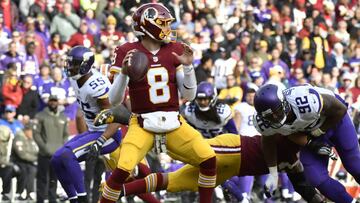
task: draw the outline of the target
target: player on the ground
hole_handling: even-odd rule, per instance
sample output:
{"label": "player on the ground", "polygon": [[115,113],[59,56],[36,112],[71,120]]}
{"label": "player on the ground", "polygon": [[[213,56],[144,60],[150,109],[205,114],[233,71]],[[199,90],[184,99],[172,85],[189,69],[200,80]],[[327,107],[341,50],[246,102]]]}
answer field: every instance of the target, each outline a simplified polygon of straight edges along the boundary
{"label": "player on the ground", "polygon": [[[217,163],[217,179],[216,184],[218,185],[233,176],[256,175],[260,175],[269,173],[261,146],[261,136],[252,136],[254,137],[230,134],[223,134],[207,140],[216,153]],[[170,192],[176,192],[188,190],[193,191],[198,191],[196,178],[200,169],[188,164],[173,172],[167,173],[154,173],[147,176],[146,178],[137,180],[133,182],[127,183],[123,186],[124,190],[122,192],[123,195],[141,194],[161,190],[166,190]],[[297,157],[297,153],[300,147],[284,137],[279,136],[276,141],[277,145],[277,154],[279,170],[286,170],[297,191],[301,194],[306,201],[311,202],[323,202],[323,198],[313,187],[306,183],[301,164]],[[332,150],[329,146],[318,143],[313,150],[324,149]],[[109,164],[107,161],[108,168],[116,168],[116,163]],[[306,143],[306,139],[302,142]]]}
{"label": "player on the ground", "polygon": [[232,117],[232,111],[229,105],[223,103],[217,102],[217,90],[211,83],[207,82],[201,82],[197,87],[196,97],[194,101],[186,104],[184,110],[183,108],[182,114],[187,121],[191,125],[200,132],[206,138],[212,138],[218,135],[226,132],[229,133],[238,134],[234,121]]}
{"label": "player on the ground", "polygon": [[[154,140],[161,140],[161,150],[166,151],[173,158],[196,166],[200,168],[198,183],[199,189],[200,202],[209,203],[215,186],[216,178],[216,162],[215,153],[199,133],[188,124],[179,114],[179,105],[178,90],[186,100],[193,100],[196,92],[196,79],[192,64],[193,58],[193,52],[189,46],[181,43],[171,42],[172,32],[170,25],[174,19],[167,8],[158,3],[148,3],[139,7],[133,14],[133,24],[134,30],[140,41],[132,43],[126,43],[116,48],[113,69],[121,70],[115,77],[109,96],[113,107],[121,102],[126,87],[128,84],[133,115],[130,121],[128,132],[123,141],[120,154],[127,154],[119,157],[118,165],[106,182],[100,203],[116,202],[120,194],[121,187],[135,166],[154,145]],[[127,72],[132,63],[132,55],[137,50],[147,54],[149,68],[144,78],[138,81],[128,79]],[[155,135],[161,139],[154,139]]]}
{"label": "player on the ground", "polygon": [[[305,132],[311,138],[308,142],[321,141],[335,147],[346,170],[360,183],[360,156],[359,145],[357,141],[357,135],[350,117],[347,113],[347,108],[345,103],[340,97],[329,90],[308,85],[294,87],[283,90],[272,84],[268,84],[261,87],[256,93],[254,102],[257,113],[255,116],[255,126],[262,135],[264,152],[267,163],[269,167],[270,175],[266,182],[266,188],[270,191],[277,188],[278,180],[278,176],[276,164],[276,151],[274,135],[279,134],[289,136],[289,140],[297,137],[292,133],[301,132]],[[321,193],[334,202],[356,202],[346,191],[343,185],[330,177],[327,169],[328,163],[328,158],[311,152],[307,147],[301,149],[300,158],[304,166],[305,175],[310,184],[319,189]]]}
{"label": "player on the ground", "polygon": [[[82,46],[76,46],[69,51],[67,58],[67,64],[65,68],[66,73],[69,78],[71,85],[74,89],[76,94],[77,100],[83,112],[88,129],[86,132],[76,136],[55,152],[51,160],[51,164],[55,171],[67,195],[70,202],[87,202],[83,173],[78,162],[85,160],[92,144],[92,147],[102,147],[100,154],[110,153],[118,147],[121,141],[121,133],[119,129],[120,124],[116,123],[107,125],[97,126],[93,124],[94,119],[99,112],[103,109],[107,109],[111,106],[109,102],[108,95],[110,84],[108,79],[92,68],[94,61],[94,53],[89,49]],[[130,112],[123,111],[129,116]]]}

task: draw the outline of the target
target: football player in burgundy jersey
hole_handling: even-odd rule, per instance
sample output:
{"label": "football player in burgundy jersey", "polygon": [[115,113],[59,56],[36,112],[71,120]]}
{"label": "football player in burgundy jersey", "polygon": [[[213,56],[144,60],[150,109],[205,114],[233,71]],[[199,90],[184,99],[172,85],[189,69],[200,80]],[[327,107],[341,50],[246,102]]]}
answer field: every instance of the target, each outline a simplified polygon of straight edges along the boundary
{"label": "football player in burgundy jersey", "polygon": [[[182,43],[174,42],[170,24],[174,19],[167,8],[158,3],[149,3],[141,5],[132,15],[134,32],[141,41],[130,43],[126,43],[118,47],[115,51],[115,57],[112,68],[117,73],[109,93],[110,102],[115,106],[121,102],[126,88],[128,85],[133,115],[130,120],[127,134],[123,141],[117,166],[105,184],[100,203],[116,202],[119,198],[121,187],[135,166],[147,153],[153,147],[166,151],[173,158],[195,166],[199,168],[198,182],[199,202],[209,203],[216,183],[216,161],[215,152],[203,138],[201,134],[189,125],[179,114],[179,101],[178,90],[186,100],[194,100],[196,91],[196,79],[192,64],[193,58],[193,52],[189,46]],[[138,50],[148,55],[149,68],[145,77],[139,81],[132,81],[127,75],[127,69],[130,65],[133,51]],[[160,173],[154,180],[152,187],[157,187],[157,183],[161,183],[163,178]],[[153,140],[159,140],[163,144],[158,144]]]}
{"label": "football player in burgundy jersey", "polygon": [[[261,136],[257,135],[252,137],[232,134],[222,134],[207,141],[215,151],[217,160],[217,177],[216,184],[218,185],[233,176],[256,175],[260,175],[269,173],[261,146]],[[176,192],[188,190],[193,191],[197,191],[197,177],[199,172],[199,168],[187,164],[181,168],[173,172],[167,173],[162,173],[163,178],[162,182],[156,183],[157,187],[152,186],[155,179],[160,173],[154,173],[149,175],[145,178],[124,184],[122,194],[128,195],[141,194],[162,190],[166,190],[170,192]],[[297,155],[301,147],[297,145],[283,136],[278,136],[276,140],[277,146],[277,152],[278,168],[287,172],[295,188],[307,202],[323,202],[324,198],[311,186],[306,181],[303,173],[302,166]],[[116,167],[116,163],[110,162],[106,162],[107,168],[112,169]],[[327,145],[318,142],[317,149],[324,148],[331,150]],[[119,156],[113,153],[111,155]]]}

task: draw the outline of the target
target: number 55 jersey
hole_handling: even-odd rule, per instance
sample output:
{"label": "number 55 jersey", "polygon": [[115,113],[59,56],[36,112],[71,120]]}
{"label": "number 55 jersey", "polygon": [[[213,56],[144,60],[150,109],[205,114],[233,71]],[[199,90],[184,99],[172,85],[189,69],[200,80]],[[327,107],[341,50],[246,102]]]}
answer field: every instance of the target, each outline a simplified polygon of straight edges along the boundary
{"label": "number 55 jersey", "polygon": [[122,66],[122,62],[128,51],[135,49],[141,51],[147,55],[149,63],[149,69],[145,77],[139,81],[129,81],[129,93],[131,101],[132,112],[140,114],[157,111],[178,111],[179,109],[178,86],[176,78],[177,67],[181,65],[172,52],[174,52],[181,56],[183,50],[182,46],[179,42],[165,44],[158,50],[151,52],[144,48],[140,41],[133,43],[127,43],[116,48],[115,53],[115,61],[111,68],[110,72],[119,72]]}
{"label": "number 55 jersey", "polygon": [[283,135],[289,135],[296,132],[309,132],[317,128],[322,125],[325,120],[325,116],[321,116],[321,112],[323,107],[323,100],[321,94],[335,95],[332,91],[322,88],[316,87],[309,85],[303,85],[289,88],[284,90],[283,93],[285,100],[290,104],[291,108],[296,117],[295,121],[291,124],[285,124],[279,128],[273,128],[265,122],[255,113],[254,116],[254,124],[256,128],[261,134],[265,136],[272,135],[279,133]]}
{"label": "number 55 jersey", "polygon": [[74,89],[77,101],[82,110],[89,131],[105,131],[107,125],[94,126],[93,122],[97,114],[99,114],[101,110],[97,103],[97,99],[107,98],[108,94],[109,88],[111,84],[107,77],[103,76],[101,73],[94,69],[91,69],[92,74],[82,86],[79,86],[76,80],[69,78],[71,85]]}

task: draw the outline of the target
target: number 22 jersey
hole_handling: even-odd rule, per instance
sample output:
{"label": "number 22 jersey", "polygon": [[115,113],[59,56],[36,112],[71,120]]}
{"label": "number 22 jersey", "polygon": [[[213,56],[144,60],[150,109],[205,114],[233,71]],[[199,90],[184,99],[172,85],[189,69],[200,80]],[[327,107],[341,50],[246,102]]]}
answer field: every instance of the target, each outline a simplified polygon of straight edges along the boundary
{"label": "number 22 jersey", "polygon": [[262,119],[255,112],[254,117],[254,124],[256,128],[261,134],[265,136],[269,135],[273,135],[277,133],[284,135],[289,135],[296,132],[310,132],[315,129],[321,126],[325,120],[325,117],[320,115],[323,107],[323,100],[321,94],[335,95],[332,91],[322,88],[316,87],[309,85],[305,85],[301,86],[298,86],[286,89],[283,91],[284,97],[291,107],[296,117],[295,121],[291,125],[285,124],[279,128],[273,128],[262,121]]}
{"label": "number 22 jersey", "polygon": [[176,42],[162,45],[160,49],[155,53],[153,53],[144,48],[141,42],[135,42],[133,43],[126,43],[117,47],[115,51],[115,60],[112,66],[111,71],[119,72],[121,68],[123,59],[128,51],[135,49],[140,51],[146,54],[149,62],[149,68],[145,77],[139,81],[129,81],[129,92],[132,110],[132,112],[141,114],[142,113],[146,113],[158,111],[179,111],[179,101],[176,77],[177,68],[181,65],[172,53],[174,52],[181,56],[183,49],[181,43]]}

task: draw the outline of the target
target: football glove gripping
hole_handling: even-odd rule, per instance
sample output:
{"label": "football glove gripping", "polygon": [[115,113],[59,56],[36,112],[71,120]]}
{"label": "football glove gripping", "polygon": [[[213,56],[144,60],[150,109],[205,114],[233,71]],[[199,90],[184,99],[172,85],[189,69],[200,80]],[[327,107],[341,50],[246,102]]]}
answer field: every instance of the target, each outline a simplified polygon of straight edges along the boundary
{"label": "football glove gripping", "polygon": [[114,121],[114,117],[112,113],[112,110],[110,109],[105,109],[101,111],[96,117],[94,121],[94,125],[97,126],[98,126],[111,123]]}
{"label": "football glove gripping", "polygon": [[123,105],[119,105],[109,109],[105,109],[100,112],[96,117],[94,120],[94,125],[97,126],[113,123],[119,123],[124,125],[128,125],[129,124],[129,120],[131,116],[131,112]]}
{"label": "football glove gripping", "polygon": [[308,149],[315,153],[319,155],[326,156],[327,156],[333,160],[337,160],[338,159],[336,153],[333,151],[331,146],[325,143],[324,143],[310,139],[307,143],[306,146]]}
{"label": "football glove gripping", "polygon": [[278,187],[278,175],[277,166],[273,166],[275,167],[269,167],[269,175],[265,183],[264,188],[265,194],[267,198],[269,198],[275,195],[276,190]]}
{"label": "football glove gripping", "polygon": [[97,159],[100,154],[100,152],[104,143],[106,142],[106,138],[104,136],[100,136],[90,147],[88,154],[88,160],[93,160]]}

